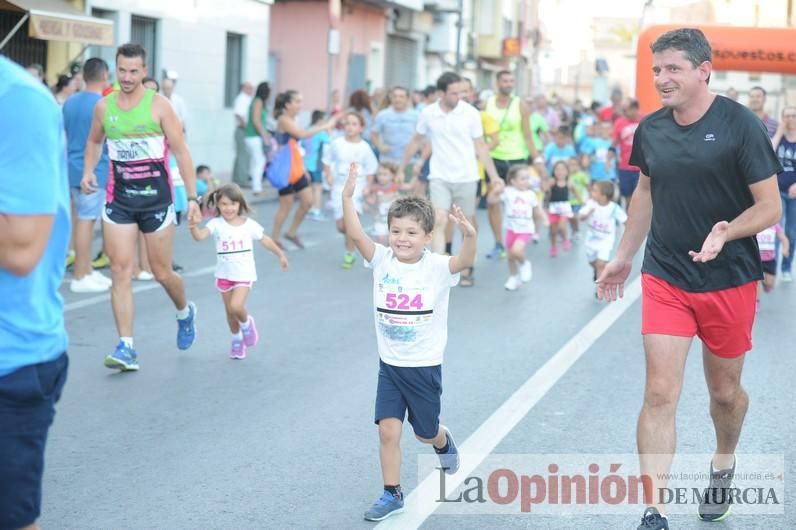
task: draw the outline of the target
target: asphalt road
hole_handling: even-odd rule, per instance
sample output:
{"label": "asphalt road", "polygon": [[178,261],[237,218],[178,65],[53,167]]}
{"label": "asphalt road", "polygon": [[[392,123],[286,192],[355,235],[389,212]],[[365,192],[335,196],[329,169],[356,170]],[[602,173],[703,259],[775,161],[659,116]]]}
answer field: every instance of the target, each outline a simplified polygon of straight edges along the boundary
{"label": "asphalt road", "polygon": [[[103,367],[102,360],[118,341],[107,295],[66,295],[71,362],[69,377],[48,444],[41,526],[46,529],[363,529],[375,526],[362,520],[362,514],[381,493],[377,432],[372,420],[378,366],[371,303],[371,271],[358,265],[352,270],[341,269],[342,243],[331,222],[306,222],[300,231],[309,249],[289,252],[290,271],[280,273],[277,260],[261,248],[257,253],[259,279],[247,307],[257,318],[261,341],[245,361],[228,360],[229,337],[221,302],[212,281],[214,254],[211,242],[194,243],[183,226],[179,231],[174,259],[185,267],[188,294],[198,305],[198,340],[187,353],[176,350],[174,312],[163,290],[137,282],[136,344],[142,369],[137,373],[118,374]],[[569,253],[550,260],[545,242],[529,251],[534,263],[534,280],[517,292],[503,291],[507,265],[482,258],[492,242],[487,230],[480,231],[475,288],[454,288],[450,301],[449,339],[444,368],[442,418],[462,445],[479,437],[494,442],[493,455],[632,454],[635,450],[635,424],[645,382],[638,300],[584,343],[581,356],[502,437],[481,425],[606,307],[593,298],[590,270],[578,245]],[[786,478],[790,477],[796,429],[792,420],[796,284],[781,284],[763,300],[743,380],[752,400],[738,453],[785,455]],[[642,510],[625,515],[521,514],[517,508],[510,514],[433,514],[421,521],[423,529],[543,528],[558,529],[636,529]],[[678,419],[678,452],[711,453],[714,442],[698,342],[689,357]],[[790,494],[783,515],[736,515],[710,529],[793,529]],[[403,488],[409,494],[418,482],[418,455],[431,454],[406,427],[403,440]],[[696,519],[694,513],[671,515],[671,529],[708,527]],[[269,228],[275,204],[258,204],[256,217]],[[388,528],[415,528],[404,515],[393,517]]]}

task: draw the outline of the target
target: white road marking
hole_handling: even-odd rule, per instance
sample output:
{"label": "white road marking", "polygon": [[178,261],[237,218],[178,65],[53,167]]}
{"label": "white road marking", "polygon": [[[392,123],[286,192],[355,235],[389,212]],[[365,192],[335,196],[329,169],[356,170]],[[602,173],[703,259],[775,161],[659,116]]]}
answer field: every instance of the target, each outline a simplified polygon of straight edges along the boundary
{"label": "white road marking", "polygon": [[[110,292],[86,298],[82,300],[70,303],[64,305],[64,313],[108,301],[110,301]],[[182,274],[183,277],[197,277],[213,273],[216,268],[214,265],[187,272]],[[137,293],[159,288],[161,288],[160,284],[153,280],[142,285],[138,285],[133,288],[133,293]]]}
{"label": "white road marking", "polygon": [[[460,469],[456,474],[446,478],[446,496],[450,495],[481,463],[579,359],[624,313],[641,295],[640,276],[625,288],[624,298],[607,306],[594,317],[538,370],[458,447],[462,456]],[[375,527],[379,530],[413,530],[419,528],[423,523],[441,504],[435,501],[440,496],[438,474],[434,473],[424,478],[419,484],[405,499],[405,512],[380,523]]]}

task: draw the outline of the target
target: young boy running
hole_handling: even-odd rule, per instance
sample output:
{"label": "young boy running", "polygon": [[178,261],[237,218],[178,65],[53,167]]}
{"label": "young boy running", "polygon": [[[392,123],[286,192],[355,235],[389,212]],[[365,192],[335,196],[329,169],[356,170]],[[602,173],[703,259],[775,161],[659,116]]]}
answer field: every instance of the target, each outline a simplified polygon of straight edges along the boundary
{"label": "young boy running", "polygon": [[356,165],[352,164],[342,197],[346,230],[364,259],[373,270],[375,318],[380,365],[375,410],[375,422],[379,428],[381,465],[384,482],[384,492],[365,514],[365,520],[379,521],[403,510],[404,501],[400,486],[401,451],[400,443],[403,420],[407,413],[417,439],[425,444],[432,444],[446,473],[453,474],[459,469],[459,454],[450,431],[439,423],[441,404],[441,366],[447,339],[447,315],[450,288],[458,283],[461,271],[473,266],[476,250],[476,231],[458,206],[454,206],[449,219],[462,230],[463,241],[459,255],[449,257],[432,253],[426,247],[431,243],[434,226],[434,210],[430,202],[423,198],[409,197],[395,200],[388,213],[389,247],[374,243],[361,227],[353,198],[357,179]]}

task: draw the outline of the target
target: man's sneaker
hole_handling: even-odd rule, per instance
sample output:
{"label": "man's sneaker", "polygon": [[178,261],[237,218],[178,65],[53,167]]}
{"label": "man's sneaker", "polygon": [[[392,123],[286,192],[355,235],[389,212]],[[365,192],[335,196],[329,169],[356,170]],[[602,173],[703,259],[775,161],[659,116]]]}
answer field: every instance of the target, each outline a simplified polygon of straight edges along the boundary
{"label": "man's sneaker", "polygon": [[668,519],[660,514],[657,509],[653,507],[649,507],[644,512],[641,523],[637,528],[637,530],[669,530]]}
{"label": "man's sneaker", "polygon": [[732,502],[731,488],[733,487],[733,480],[735,469],[736,461],[734,460],[732,468],[718,471],[713,469],[712,460],[710,466],[710,482],[708,487],[704,492],[704,498],[699,507],[698,512],[699,518],[705,521],[715,522],[720,521],[729,516]]}
{"label": "man's sneaker", "polygon": [[526,259],[523,263],[519,268],[520,278],[523,282],[529,282],[532,278],[532,266],[530,261]]}
{"label": "man's sneaker", "polygon": [[320,209],[311,209],[309,213],[309,216],[310,220],[317,221],[324,221],[327,219]]}
{"label": "man's sneaker", "polygon": [[114,353],[107,355],[104,361],[105,366],[112,369],[117,369],[121,371],[136,371],[139,369],[138,360],[138,356],[134,349],[128,346],[121,340],[115,349]]}
{"label": "man's sneaker", "polygon": [[342,267],[345,269],[351,269],[354,265],[356,258],[353,253],[346,253],[344,257],[344,259],[342,263]]}
{"label": "man's sneaker", "polygon": [[245,346],[252,347],[256,345],[258,341],[259,337],[257,330],[255,321],[253,316],[249,315],[248,320],[248,329],[241,329]]}
{"label": "man's sneaker", "polygon": [[186,350],[191,347],[195,340],[196,336],[195,318],[197,311],[195,304],[193,302],[189,302],[188,306],[189,310],[189,315],[184,319],[177,319],[178,326],[177,345],[180,350]]}
{"label": "man's sneaker", "polygon": [[505,289],[511,291],[517,290],[522,284],[522,281],[519,276],[515,275],[511,275],[508,279],[504,286]]}
{"label": "man's sneaker", "polygon": [[364,513],[364,519],[368,521],[381,521],[392,515],[403,512],[404,508],[403,496],[396,496],[385,489],[382,496]]}
{"label": "man's sneaker", "polygon": [[494,248],[487,253],[486,258],[489,259],[502,259],[506,257],[506,251],[503,245],[499,243],[494,246]]}
{"label": "man's sneaker", "polygon": [[90,275],[87,275],[79,280],[74,279],[70,281],[70,291],[74,293],[95,293],[104,292],[109,289],[109,285],[103,283],[99,283],[95,278]]}
{"label": "man's sneaker", "polygon": [[452,475],[458,471],[460,463],[460,456],[454,440],[449,430],[445,426],[441,427],[445,430],[448,447],[448,451],[445,453],[438,453],[440,463],[446,474]]}
{"label": "man's sneaker", "polygon": [[246,355],[246,345],[244,341],[238,338],[234,338],[232,341],[229,357],[232,359],[245,359]]}
{"label": "man's sneaker", "polygon": [[97,270],[92,270],[90,276],[98,283],[107,285],[109,288],[112,284],[112,280]]}
{"label": "man's sneaker", "polygon": [[93,269],[99,269],[108,268],[111,263],[109,258],[104,252],[100,251],[92,262],[91,264]]}
{"label": "man's sneaker", "polygon": [[783,272],[782,274],[782,278],[783,282],[791,283],[793,280],[792,275],[790,271],[786,272]]}

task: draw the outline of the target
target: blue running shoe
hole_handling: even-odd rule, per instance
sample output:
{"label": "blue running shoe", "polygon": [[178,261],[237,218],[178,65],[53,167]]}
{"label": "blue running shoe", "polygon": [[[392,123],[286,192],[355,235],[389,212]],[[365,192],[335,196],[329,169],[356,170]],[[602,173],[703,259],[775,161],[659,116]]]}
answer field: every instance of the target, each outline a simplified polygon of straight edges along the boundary
{"label": "blue running shoe", "polygon": [[440,463],[446,474],[452,475],[458,471],[460,464],[460,456],[454,440],[449,430],[445,426],[441,427],[445,430],[448,447],[448,451],[445,453],[438,453]]}
{"label": "blue running shoe", "polygon": [[505,248],[501,243],[497,243],[494,248],[487,253],[486,258],[489,259],[502,259],[506,257],[506,252]]}
{"label": "blue running shoe", "polygon": [[197,308],[193,302],[188,302],[189,314],[187,318],[183,319],[177,319],[178,326],[177,345],[180,350],[186,350],[191,347],[195,340],[196,336],[195,318],[197,313]]}
{"label": "blue running shoe", "polygon": [[107,355],[104,361],[105,366],[112,369],[117,369],[121,371],[136,371],[139,369],[138,360],[138,355],[135,350],[129,347],[122,341],[120,341],[115,349],[114,353]]}
{"label": "blue running shoe", "polygon": [[390,492],[385,490],[383,494],[367,511],[363,518],[368,521],[381,521],[392,515],[403,512],[404,508],[404,502],[402,496],[397,497]]}

